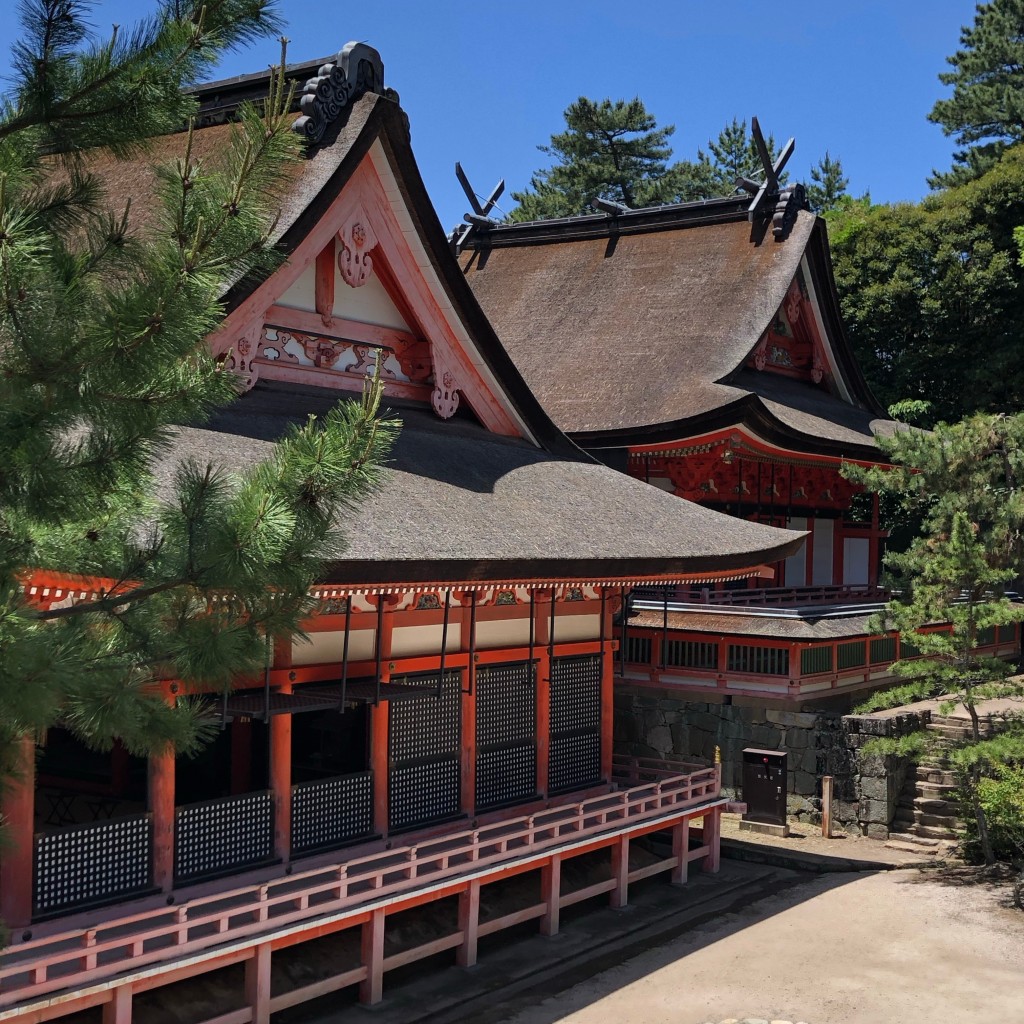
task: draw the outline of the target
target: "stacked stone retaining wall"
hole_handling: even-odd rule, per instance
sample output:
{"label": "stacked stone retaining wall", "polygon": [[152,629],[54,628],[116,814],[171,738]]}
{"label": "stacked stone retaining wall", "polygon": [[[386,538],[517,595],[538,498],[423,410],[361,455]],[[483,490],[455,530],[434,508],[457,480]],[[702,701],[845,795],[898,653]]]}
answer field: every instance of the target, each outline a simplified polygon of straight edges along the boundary
{"label": "stacked stone retaining wall", "polygon": [[847,715],[834,708],[793,710],[759,704],[749,699],[733,702],[692,700],[648,688],[620,686],[615,697],[615,752],[636,756],[713,760],[717,750],[722,758],[723,786],[731,795],[742,795],[742,749],[750,747],[788,752],[788,810],[790,815],[812,821],[820,820],[821,777],[828,775],[834,779],[833,821],[875,838],[888,839],[901,789],[912,764],[902,757],[863,754],[863,746],[871,739],[884,736],[898,737],[925,727],[928,713]]}

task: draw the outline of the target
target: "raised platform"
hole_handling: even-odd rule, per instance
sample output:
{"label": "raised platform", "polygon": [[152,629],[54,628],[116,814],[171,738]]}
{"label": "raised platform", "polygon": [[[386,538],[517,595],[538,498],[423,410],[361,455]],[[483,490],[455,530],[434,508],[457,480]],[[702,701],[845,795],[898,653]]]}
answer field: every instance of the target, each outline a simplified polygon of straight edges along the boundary
{"label": "raised platform", "polygon": [[[212,1018],[207,1024],[243,1024],[357,983],[363,1003],[381,1000],[384,972],[449,949],[460,966],[476,963],[478,938],[536,919],[543,935],[557,933],[561,908],[607,893],[613,906],[625,906],[630,883],[667,871],[676,884],[686,881],[688,865],[700,859],[707,871],[719,868],[720,816],[728,801],[721,795],[719,768],[622,758],[615,767],[619,789],[577,803],[422,841],[291,875],[286,871],[263,885],[224,889],[179,905],[126,914],[114,907],[92,928],[53,933],[44,938],[14,943],[0,954],[0,1021],[46,1022],[94,1006],[103,1006],[106,1024],[131,1024],[133,995],[241,962],[245,973],[245,1009]],[[361,962],[340,973],[284,993],[271,990],[271,966],[275,951],[357,927]],[[385,957],[385,929],[388,916],[451,897],[458,898],[458,926],[448,935]],[[538,901],[497,919],[480,919],[480,887],[532,871],[539,871],[540,891]],[[609,877],[580,889],[565,892],[560,876],[563,861],[604,849],[611,855]],[[668,832],[672,838],[671,855],[654,863],[630,864],[630,841],[655,832]],[[701,819],[700,843],[690,845],[690,822]]]}

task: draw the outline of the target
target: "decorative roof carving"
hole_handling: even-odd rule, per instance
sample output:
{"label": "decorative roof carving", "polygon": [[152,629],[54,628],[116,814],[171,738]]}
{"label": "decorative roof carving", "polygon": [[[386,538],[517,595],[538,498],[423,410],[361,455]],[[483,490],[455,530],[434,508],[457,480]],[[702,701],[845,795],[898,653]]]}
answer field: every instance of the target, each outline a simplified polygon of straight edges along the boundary
{"label": "decorative roof carving", "polygon": [[317,76],[306,82],[300,101],[301,116],[295,121],[293,128],[313,144],[319,142],[327,128],[347,106],[367,92],[384,93],[384,70],[379,51],[363,43],[349,41],[339,53],[335,62],[326,63],[320,67]]}
{"label": "decorative roof carving", "polygon": [[339,233],[340,250],[338,254],[338,264],[342,278],[350,287],[357,288],[366,283],[373,271],[373,260],[370,252],[377,246],[377,238],[364,213],[360,213],[345,224]]}
{"label": "decorative roof carving", "polygon": [[772,230],[775,241],[780,241],[784,240],[795,222],[798,211],[804,209],[808,209],[805,189],[802,184],[797,183],[786,187],[779,195],[774,208],[772,220]]}

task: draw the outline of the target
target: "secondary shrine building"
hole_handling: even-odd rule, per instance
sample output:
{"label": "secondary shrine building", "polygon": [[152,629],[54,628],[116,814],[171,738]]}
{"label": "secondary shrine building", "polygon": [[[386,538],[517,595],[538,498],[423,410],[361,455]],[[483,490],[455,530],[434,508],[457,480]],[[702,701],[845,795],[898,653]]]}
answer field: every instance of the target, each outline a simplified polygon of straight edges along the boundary
{"label": "secondary shrine building", "polygon": [[[721,746],[727,783],[736,784],[742,747],[790,747],[792,791],[813,796],[826,763],[814,732],[816,712],[848,710],[855,695],[892,683],[891,663],[915,654],[896,634],[872,632],[870,618],[888,596],[878,585],[886,534],[880,523],[877,497],[842,479],[841,464],[882,465],[874,436],[895,430],[864,382],[844,332],[832,273],[825,222],[807,209],[801,185],[708,201],[633,211],[624,208],[556,221],[478,226],[462,241],[460,260],[465,277],[529,386],[556,423],[590,454],[659,493],[671,494],[747,522],[807,531],[807,542],[763,575],[705,585],[638,587],[632,592],[618,668],[623,748],[706,755]],[[1005,626],[982,637],[985,649],[1006,657],[1019,650],[1017,626]]]}
{"label": "secondary shrine building", "polygon": [[[381,999],[386,971],[445,950],[462,966],[475,963],[479,938],[528,921],[554,935],[562,907],[596,896],[625,904],[631,882],[661,873],[682,884],[691,865],[717,869],[720,815],[727,804],[717,764],[614,756],[615,657],[625,652],[627,678],[664,662],[678,619],[659,632],[624,607],[639,586],[712,595],[783,568],[786,585],[817,583],[822,537],[842,538],[839,580],[870,585],[878,524],[848,530],[822,511],[820,487],[833,480],[837,449],[782,444],[797,427],[768,430],[767,402],[746,386],[815,389],[815,383],[744,369],[742,387],[710,384],[701,409],[650,359],[609,296],[589,323],[613,314],[602,337],[622,345],[614,361],[572,357],[598,340],[567,334],[546,355],[578,419],[567,418],[490,296],[480,292],[528,379],[524,381],[470,288],[429,203],[410,148],[408,123],[374,49],[350,43],[333,62],[288,70],[305,88],[297,127],[310,142],[306,158],[294,169],[276,240],[286,260],[270,278],[226,293],[226,321],[209,343],[246,382],[247,394],[203,427],[183,425],[157,481],[168,480],[180,458],[239,470],[267,456],[288,425],[355,395],[378,366],[402,431],[381,487],[342,523],[348,547],[322,578],[305,640],[277,636],[266,673],[210,699],[219,737],[195,759],[92,752],[60,726],[23,742],[21,773],[2,796],[12,841],[0,851],[0,907],[12,939],[0,955],[0,1020],[144,1023],[162,1008],[187,999],[198,1022],[266,1022],[274,1011],[351,988],[368,1004]],[[841,358],[803,331],[817,300],[789,288],[802,256],[771,278],[795,306],[776,319],[756,361],[767,366],[785,348],[795,376],[823,353],[830,383]],[[216,162],[240,100],[266,94],[266,74],[203,87],[193,154]],[[94,161],[112,193],[144,210],[155,179],[149,164],[179,155],[183,136],[156,139],[154,151],[136,164]],[[111,582],[35,572],[25,589],[42,606],[95,599]],[[557,247],[509,248],[552,301],[572,276],[545,260]],[[615,253],[605,223],[598,240],[567,249],[612,270],[630,261],[635,238],[624,233]],[[595,449],[607,448],[599,428],[621,432],[623,473],[590,458],[554,424],[541,404]],[[728,226],[729,246],[751,264],[769,264],[803,242],[755,245]],[[804,533],[779,529],[787,519],[813,531],[812,555],[800,562]],[[538,330],[542,307],[522,302],[523,332]],[[168,702],[184,696],[179,680],[160,682]],[[815,393],[828,410],[853,408],[822,390]],[[654,427],[649,404],[659,388],[665,403]],[[395,929],[425,906],[420,928]],[[321,964],[300,978],[288,965]],[[650,848],[643,839],[658,832],[667,845]],[[806,217],[799,237],[820,237]]]}

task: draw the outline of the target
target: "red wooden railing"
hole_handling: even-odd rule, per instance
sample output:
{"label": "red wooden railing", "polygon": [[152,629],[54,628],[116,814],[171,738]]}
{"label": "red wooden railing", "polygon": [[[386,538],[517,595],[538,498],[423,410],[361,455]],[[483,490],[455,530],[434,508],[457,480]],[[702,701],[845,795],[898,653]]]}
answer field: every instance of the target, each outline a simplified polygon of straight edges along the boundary
{"label": "red wooden railing", "polygon": [[182,957],[316,917],[354,911],[384,897],[410,893],[437,882],[554,849],[678,811],[710,805],[720,796],[720,768],[645,759],[617,759],[615,773],[629,788],[529,815],[358,857],[345,862],[188,901],[180,906],[159,908],[113,918],[91,929],[69,931],[13,945],[0,953],[0,1008],[60,990],[73,989],[152,964]]}

